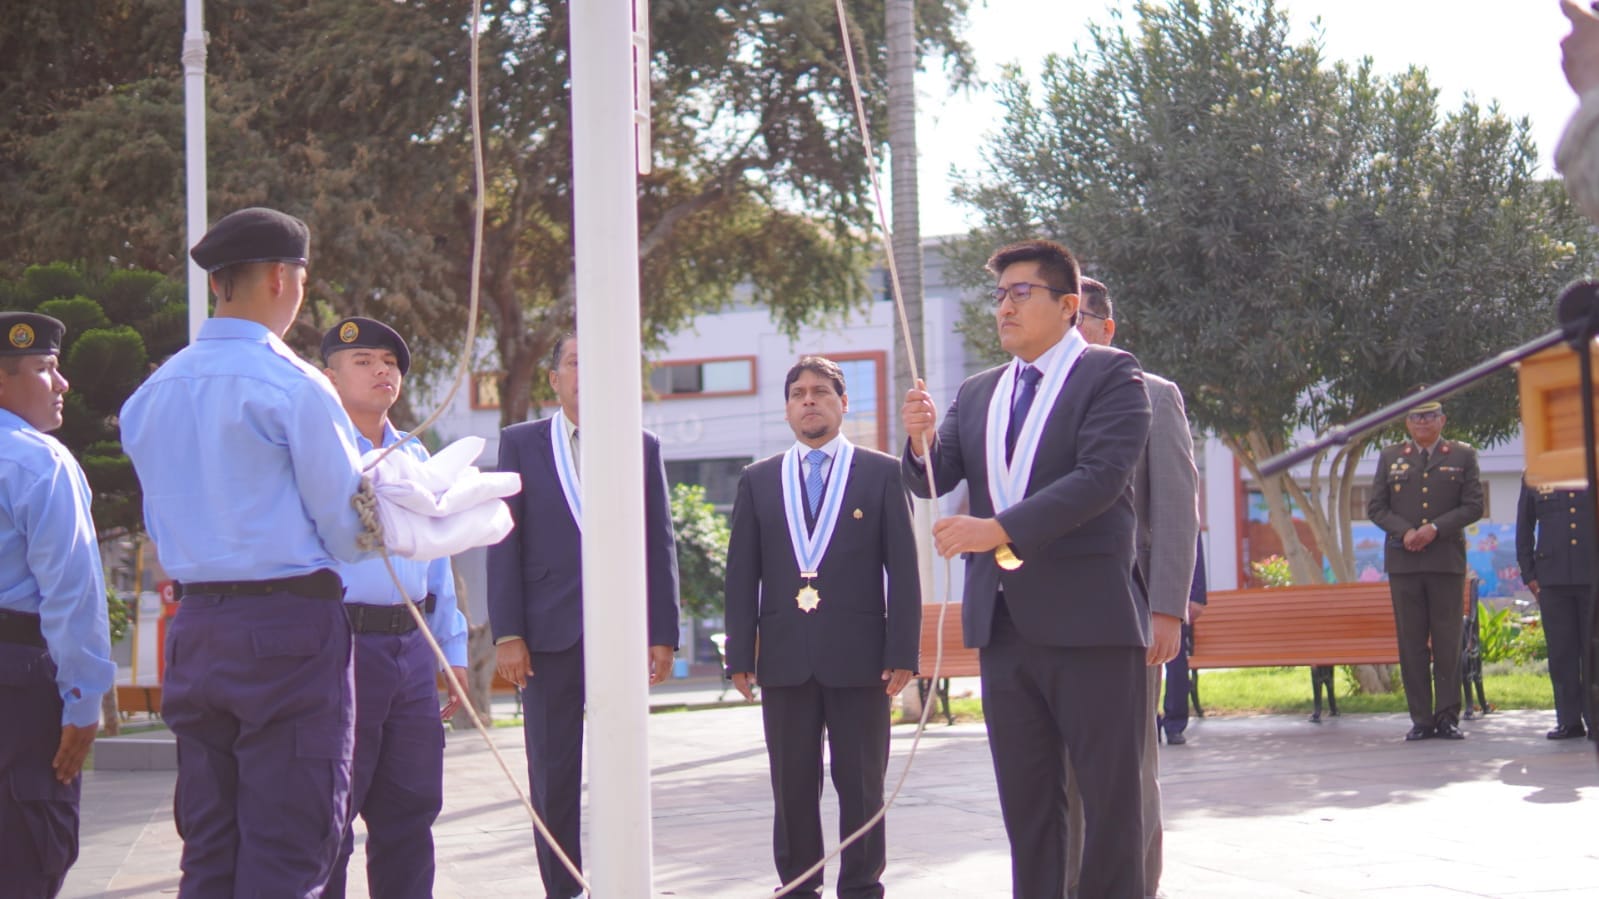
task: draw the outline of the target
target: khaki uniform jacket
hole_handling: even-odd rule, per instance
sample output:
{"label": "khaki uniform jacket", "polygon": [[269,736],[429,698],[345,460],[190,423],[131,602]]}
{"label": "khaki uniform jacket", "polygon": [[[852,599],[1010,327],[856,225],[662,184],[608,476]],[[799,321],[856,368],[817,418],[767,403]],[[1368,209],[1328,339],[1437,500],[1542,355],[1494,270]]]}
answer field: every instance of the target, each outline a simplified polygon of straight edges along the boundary
{"label": "khaki uniform jacket", "polygon": [[[1380,451],[1368,506],[1368,518],[1388,534],[1385,544],[1385,569],[1390,574],[1423,573],[1466,573],[1465,529],[1483,516],[1483,492],[1476,450],[1467,444],[1442,438],[1423,471],[1420,448],[1412,441],[1387,447]],[[1430,523],[1438,528],[1437,538],[1424,550],[1414,553],[1403,548],[1403,536],[1408,530]]]}

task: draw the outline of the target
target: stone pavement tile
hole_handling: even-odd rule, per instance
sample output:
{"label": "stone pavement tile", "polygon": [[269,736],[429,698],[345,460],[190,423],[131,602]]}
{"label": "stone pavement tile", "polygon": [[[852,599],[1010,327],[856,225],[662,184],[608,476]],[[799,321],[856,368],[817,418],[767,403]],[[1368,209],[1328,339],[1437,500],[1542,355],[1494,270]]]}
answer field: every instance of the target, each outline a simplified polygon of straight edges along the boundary
{"label": "stone pavement tile", "polygon": [[[1201,719],[1191,724],[1189,745],[1160,749],[1167,828],[1164,893],[1177,899],[1250,899],[1256,897],[1518,896],[1561,899],[1592,895],[1599,871],[1589,806],[1599,797],[1599,771],[1591,746],[1544,741],[1548,713],[1512,711],[1474,723],[1465,742],[1405,744],[1403,715],[1347,716],[1319,727],[1288,717]],[[776,886],[770,855],[771,802],[758,707],[740,704],[709,711],[651,716],[649,726],[656,895],[704,899],[758,899]],[[1009,859],[984,732],[980,725],[930,726],[896,807],[889,812],[887,888],[901,897],[1003,897],[1009,893]],[[446,804],[435,829],[439,869],[436,896],[470,899],[538,894],[537,874],[527,816],[477,734],[452,734],[446,752]],[[86,775],[82,858],[69,876],[64,896],[156,896],[175,892],[180,845],[170,819],[171,772],[95,772]],[[521,730],[512,726],[491,732],[519,784],[526,784]],[[892,739],[890,780],[899,777],[913,729],[898,727]],[[364,891],[363,848],[359,844],[350,875],[354,893]],[[824,792],[826,819],[836,820],[830,785]]]}

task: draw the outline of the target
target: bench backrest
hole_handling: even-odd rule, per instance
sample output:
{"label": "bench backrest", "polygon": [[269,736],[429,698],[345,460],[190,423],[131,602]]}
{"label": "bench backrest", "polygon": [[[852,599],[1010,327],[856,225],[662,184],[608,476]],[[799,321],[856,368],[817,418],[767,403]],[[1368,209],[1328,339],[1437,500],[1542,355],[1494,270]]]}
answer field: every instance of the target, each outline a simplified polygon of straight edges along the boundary
{"label": "bench backrest", "polygon": [[1397,641],[1388,584],[1359,582],[1210,592],[1208,606],[1194,628],[1194,647],[1189,660],[1190,668],[1255,667],[1350,664],[1389,664],[1398,662]]}
{"label": "bench backrest", "polygon": [[[964,646],[961,615],[963,607],[958,603],[950,603],[947,608],[942,635],[943,654],[939,672],[939,678],[976,676],[980,675],[978,651]],[[920,652],[920,677],[931,678],[940,644],[938,629],[940,608],[939,604],[924,604],[922,608],[922,622]]]}

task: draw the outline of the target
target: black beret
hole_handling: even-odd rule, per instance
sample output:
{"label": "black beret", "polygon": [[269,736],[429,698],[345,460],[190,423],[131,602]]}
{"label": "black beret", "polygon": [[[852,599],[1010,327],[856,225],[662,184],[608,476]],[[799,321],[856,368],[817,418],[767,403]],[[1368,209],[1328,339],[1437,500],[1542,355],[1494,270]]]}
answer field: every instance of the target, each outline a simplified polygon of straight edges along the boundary
{"label": "black beret", "polygon": [[304,266],[308,263],[309,229],[300,219],[272,209],[253,207],[233,212],[216,222],[190,251],[191,258],[205,271],[214,272],[232,265],[257,262],[285,262]]}
{"label": "black beret", "polygon": [[59,354],[66,326],[59,320],[49,316],[30,312],[0,312],[0,332],[5,338],[0,343],[0,356],[44,355]]}
{"label": "black beret", "polygon": [[373,319],[364,317],[349,317],[339,322],[325,334],[321,344],[321,354],[324,365],[328,365],[332,355],[341,350],[361,348],[372,349],[387,349],[394,353],[401,375],[407,374],[410,363],[410,354],[406,343],[394,329]]}

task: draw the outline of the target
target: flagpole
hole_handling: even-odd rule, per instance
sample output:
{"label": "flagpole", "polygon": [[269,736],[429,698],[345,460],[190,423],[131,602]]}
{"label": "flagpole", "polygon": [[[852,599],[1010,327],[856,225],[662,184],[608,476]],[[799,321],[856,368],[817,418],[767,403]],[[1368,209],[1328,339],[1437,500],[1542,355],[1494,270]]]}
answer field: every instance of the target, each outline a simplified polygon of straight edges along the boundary
{"label": "flagpole", "polygon": [[[196,244],[208,229],[207,194],[205,103],[206,37],[203,27],[203,0],[186,0],[186,28],[182,44],[181,58],[184,70],[186,183],[187,187],[187,248]],[[208,303],[207,274],[184,253],[188,277],[188,331],[190,343],[196,339],[201,325],[207,317]]]}

